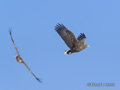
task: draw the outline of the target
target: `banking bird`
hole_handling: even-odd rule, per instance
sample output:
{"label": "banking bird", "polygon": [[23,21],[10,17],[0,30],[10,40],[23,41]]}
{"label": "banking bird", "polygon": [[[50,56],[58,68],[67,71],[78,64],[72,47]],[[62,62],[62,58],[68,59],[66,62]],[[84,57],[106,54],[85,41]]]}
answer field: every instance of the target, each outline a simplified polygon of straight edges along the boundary
{"label": "banking bird", "polygon": [[10,29],[9,31],[11,38],[11,39],[16,50],[18,55],[15,55],[16,61],[25,65],[26,67],[30,72],[36,79],[37,80],[40,82],[41,82],[41,80],[35,76],[35,75],[27,65],[23,60],[20,55],[15,43],[14,42],[13,38],[12,37],[12,33]]}
{"label": "banking bird", "polygon": [[66,55],[67,54],[71,54],[76,52],[80,52],[81,51],[87,47],[89,47],[89,45],[85,44],[84,43],[86,39],[86,37],[84,33],[82,33],[77,37],[79,38],[74,37],[76,36],[62,24],[60,24],[58,23],[55,27],[55,29],[57,32],[59,34],[66,44],[70,49],[71,50],[67,50],[63,53]]}

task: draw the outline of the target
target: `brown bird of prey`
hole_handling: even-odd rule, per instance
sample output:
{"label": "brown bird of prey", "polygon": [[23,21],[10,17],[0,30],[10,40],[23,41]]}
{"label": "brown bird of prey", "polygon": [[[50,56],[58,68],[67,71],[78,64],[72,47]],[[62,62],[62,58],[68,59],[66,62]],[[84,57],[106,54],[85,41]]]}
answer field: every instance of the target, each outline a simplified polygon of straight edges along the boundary
{"label": "brown bird of prey", "polygon": [[26,67],[36,79],[37,80],[40,82],[42,81],[38,80],[40,79],[35,76],[35,75],[30,69],[27,65],[23,60],[21,57],[17,48],[12,37],[12,33],[10,29],[9,31],[11,38],[11,39],[16,50],[18,55],[15,55],[16,61],[20,63],[23,63]]}
{"label": "brown bird of prey", "polygon": [[89,47],[89,45],[84,44],[84,43],[86,39],[86,37],[84,33],[82,33],[77,37],[79,38],[74,37],[76,36],[62,24],[60,24],[58,23],[55,27],[55,29],[57,32],[59,34],[66,44],[70,49],[71,50],[66,50],[64,54],[66,55],[67,54],[71,54],[77,52],[79,52],[87,47]]}

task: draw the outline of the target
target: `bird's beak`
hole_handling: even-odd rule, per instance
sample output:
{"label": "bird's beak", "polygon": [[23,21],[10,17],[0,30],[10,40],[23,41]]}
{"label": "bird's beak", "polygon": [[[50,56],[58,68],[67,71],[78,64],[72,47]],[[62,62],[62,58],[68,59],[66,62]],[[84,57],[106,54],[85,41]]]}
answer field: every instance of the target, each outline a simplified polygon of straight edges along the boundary
{"label": "bird's beak", "polygon": [[88,48],[91,46],[87,45]]}

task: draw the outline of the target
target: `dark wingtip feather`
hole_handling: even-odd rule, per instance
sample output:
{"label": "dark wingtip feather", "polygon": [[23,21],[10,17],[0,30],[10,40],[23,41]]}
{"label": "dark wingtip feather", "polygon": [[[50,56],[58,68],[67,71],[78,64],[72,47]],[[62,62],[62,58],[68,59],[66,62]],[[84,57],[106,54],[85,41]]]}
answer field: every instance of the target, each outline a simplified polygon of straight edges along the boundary
{"label": "dark wingtip feather", "polygon": [[80,33],[80,36],[79,34],[78,38],[80,41],[81,39],[86,38],[86,37],[84,33]]}
{"label": "dark wingtip feather", "polygon": [[83,33],[82,32],[80,36],[83,38],[86,38],[85,34]]}
{"label": "dark wingtip feather", "polygon": [[66,28],[63,24],[57,23],[55,27],[55,30],[58,31],[58,30]]}
{"label": "dark wingtip feather", "polygon": [[36,78],[38,82],[39,81],[41,83],[43,82],[38,78]]}
{"label": "dark wingtip feather", "polygon": [[11,36],[12,35],[11,28],[9,28],[9,32]]}

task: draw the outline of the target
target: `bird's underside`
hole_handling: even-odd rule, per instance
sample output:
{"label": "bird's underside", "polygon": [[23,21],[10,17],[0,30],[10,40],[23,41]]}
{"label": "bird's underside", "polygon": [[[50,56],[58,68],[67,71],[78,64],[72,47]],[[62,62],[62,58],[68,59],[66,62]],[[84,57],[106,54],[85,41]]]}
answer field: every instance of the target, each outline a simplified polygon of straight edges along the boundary
{"label": "bird's underside", "polygon": [[27,65],[23,60],[21,57],[17,48],[12,37],[12,33],[10,29],[9,31],[11,38],[11,39],[16,50],[18,55],[16,56],[15,57],[17,61],[17,62],[22,63],[23,63],[30,72],[36,79],[37,80],[40,82],[42,81],[40,79],[39,81],[39,77],[38,79],[35,75]]}

